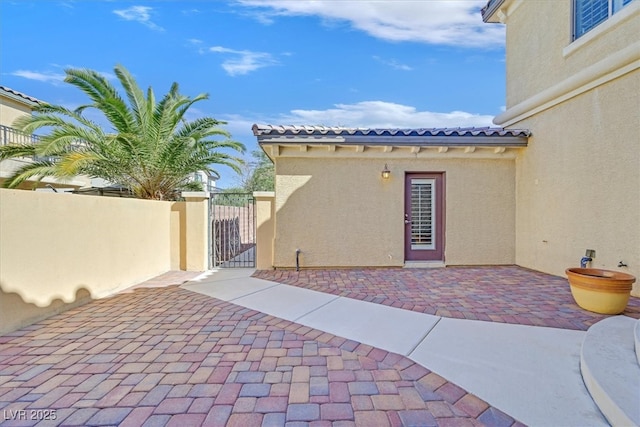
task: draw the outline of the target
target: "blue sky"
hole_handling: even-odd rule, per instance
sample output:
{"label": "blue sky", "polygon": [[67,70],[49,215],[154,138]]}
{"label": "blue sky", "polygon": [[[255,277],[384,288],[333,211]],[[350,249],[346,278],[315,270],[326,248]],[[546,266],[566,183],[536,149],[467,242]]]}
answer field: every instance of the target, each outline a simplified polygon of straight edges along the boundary
{"label": "blue sky", "polygon": [[[65,68],[91,68],[112,77],[114,64],[122,64],[131,71],[144,89],[151,85],[158,96],[166,93],[172,82],[179,82],[182,94],[193,96],[206,91],[210,99],[195,105],[192,117],[205,115],[229,122],[224,128],[251,151],[258,147],[250,129],[253,123],[370,127],[416,128],[474,126],[490,126],[492,118],[502,111],[505,99],[504,27],[481,22],[480,10],[486,0],[397,0],[375,1],[356,0],[116,1],[2,0],[0,19],[0,84],[42,100],[72,107],[85,103],[82,92],[62,82]],[[238,182],[232,171],[222,167],[219,186],[228,187]]]}

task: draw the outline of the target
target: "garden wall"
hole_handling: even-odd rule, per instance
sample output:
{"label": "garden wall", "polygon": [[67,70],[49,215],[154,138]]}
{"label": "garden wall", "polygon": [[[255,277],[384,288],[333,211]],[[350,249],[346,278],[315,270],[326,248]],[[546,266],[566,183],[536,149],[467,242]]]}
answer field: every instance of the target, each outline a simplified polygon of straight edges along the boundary
{"label": "garden wall", "polygon": [[184,202],[171,202],[0,189],[0,334],[10,331],[91,300],[111,294],[172,269],[184,268],[188,260],[185,241],[188,228],[186,224]]}

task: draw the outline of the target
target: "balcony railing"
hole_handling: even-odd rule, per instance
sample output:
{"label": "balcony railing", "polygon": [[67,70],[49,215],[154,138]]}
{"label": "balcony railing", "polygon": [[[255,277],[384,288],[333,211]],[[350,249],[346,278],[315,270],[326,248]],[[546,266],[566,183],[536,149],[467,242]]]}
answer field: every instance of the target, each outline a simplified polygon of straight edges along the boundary
{"label": "balcony railing", "polygon": [[4,125],[0,125],[0,145],[5,145],[13,143],[21,144],[28,143],[36,143],[39,141],[39,137],[36,135],[23,133],[18,130]]}
{"label": "balcony railing", "polygon": [[[37,135],[24,133],[14,128],[2,125],[0,125],[0,146],[11,144],[34,144],[40,141],[40,137]],[[29,158],[35,161],[51,161],[55,160],[55,157],[49,156],[30,156]]]}

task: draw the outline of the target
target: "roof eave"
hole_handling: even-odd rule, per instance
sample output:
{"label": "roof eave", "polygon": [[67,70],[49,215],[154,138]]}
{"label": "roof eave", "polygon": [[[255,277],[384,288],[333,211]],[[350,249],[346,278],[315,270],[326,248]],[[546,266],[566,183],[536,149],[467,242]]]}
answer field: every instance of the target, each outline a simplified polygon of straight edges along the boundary
{"label": "roof eave", "polygon": [[497,23],[501,22],[500,19],[496,19],[494,16],[496,11],[500,9],[507,0],[490,0],[487,4],[481,11],[483,22],[488,23]]}
{"label": "roof eave", "polygon": [[524,136],[434,136],[412,137],[379,137],[373,138],[365,136],[334,137],[322,138],[273,136],[258,136],[258,142],[260,146],[276,144],[279,145],[321,145],[364,146],[425,147],[466,147],[470,146],[483,147],[526,147],[528,144],[528,137]]}
{"label": "roof eave", "polygon": [[379,146],[479,146],[526,146],[530,131],[523,129],[484,128],[443,128],[421,129],[379,129],[288,126],[255,125],[251,128],[259,144],[269,144],[292,145],[298,144],[309,145],[356,145]]}
{"label": "roof eave", "polygon": [[14,101],[33,108],[43,103],[42,101],[35,99],[37,98],[29,97],[28,96],[4,87],[0,87],[0,95],[1,95]]}

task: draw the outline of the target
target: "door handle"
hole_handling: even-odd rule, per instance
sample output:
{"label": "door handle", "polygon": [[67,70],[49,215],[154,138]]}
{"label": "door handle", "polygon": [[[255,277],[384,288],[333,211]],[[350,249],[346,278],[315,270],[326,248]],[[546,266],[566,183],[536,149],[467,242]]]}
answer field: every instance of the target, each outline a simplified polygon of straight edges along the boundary
{"label": "door handle", "polygon": [[405,224],[409,224],[412,222],[410,220],[406,219],[404,221]]}

